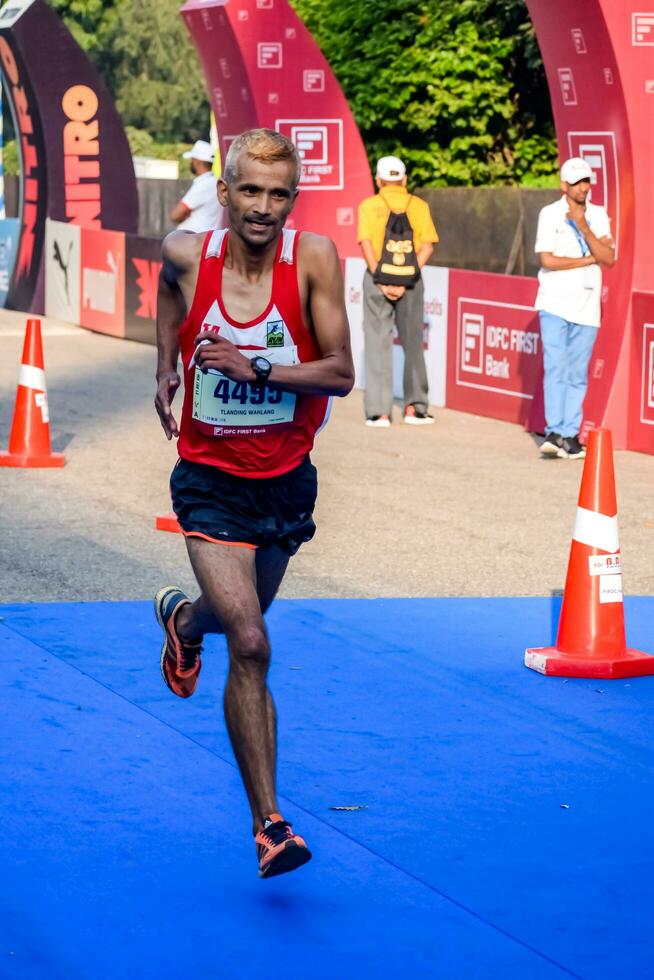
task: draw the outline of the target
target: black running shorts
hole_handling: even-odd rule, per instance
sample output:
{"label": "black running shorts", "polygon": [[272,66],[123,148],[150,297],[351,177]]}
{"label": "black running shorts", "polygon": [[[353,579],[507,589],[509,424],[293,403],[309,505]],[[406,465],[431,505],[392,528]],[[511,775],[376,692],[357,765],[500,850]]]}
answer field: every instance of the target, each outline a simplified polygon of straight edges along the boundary
{"label": "black running shorts", "polygon": [[193,462],[180,458],[173,470],[170,483],[173,508],[185,535],[199,537],[224,544],[263,549],[275,545],[290,555],[295,554],[301,545],[312,538],[316,529],[312,516],[317,494],[317,473],[308,455],[299,466],[287,473],[273,478],[253,479],[237,477],[210,465]]}

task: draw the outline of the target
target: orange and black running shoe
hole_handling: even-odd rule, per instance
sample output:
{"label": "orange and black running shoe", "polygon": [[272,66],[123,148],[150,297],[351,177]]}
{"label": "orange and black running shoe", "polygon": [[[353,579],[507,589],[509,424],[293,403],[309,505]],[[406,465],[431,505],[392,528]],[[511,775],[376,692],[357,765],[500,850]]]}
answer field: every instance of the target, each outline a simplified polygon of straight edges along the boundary
{"label": "orange and black running shoe", "polygon": [[202,647],[200,641],[188,642],[181,640],[175,628],[175,622],[180,609],[191,603],[188,597],[177,587],[169,586],[160,590],[155,597],[154,604],[156,617],[165,634],[160,663],[162,676],[166,684],[173,693],[182,698],[188,698],[194,693],[201,669],[201,659]]}
{"label": "orange and black running shoe", "polygon": [[260,878],[268,878],[291,871],[308,862],[312,855],[303,838],[293,832],[291,825],[285,821],[279,813],[272,813],[265,818],[262,830],[257,833],[255,837],[259,867],[258,873]]}

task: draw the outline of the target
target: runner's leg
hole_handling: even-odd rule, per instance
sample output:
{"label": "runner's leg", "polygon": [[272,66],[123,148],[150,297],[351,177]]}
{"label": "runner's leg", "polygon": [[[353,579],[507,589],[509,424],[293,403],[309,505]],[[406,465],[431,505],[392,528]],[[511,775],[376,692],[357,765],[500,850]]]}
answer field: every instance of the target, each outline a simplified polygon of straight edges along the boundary
{"label": "runner's leg", "polygon": [[[276,722],[274,703],[267,684],[270,650],[262,609],[268,606],[276,593],[288,563],[288,556],[276,547],[260,553],[250,549],[226,546],[188,537],[187,546],[192,565],[206,604],[226,635],[229,654],[229,672],[224,695],[225,718],[252,812],[255,832],[259,830],[265,816],[278,810],[275,792]],[[189,629],[197,628],[192,618],[187,625]],[[257,589],[258,579],[261,591],[261,602]]]}
{"label": "runner's leg", "polygon": [[[256,586],[262,613],[266,612],[273,600],[284,576],[289,558],[280,548],[272,547],[264,550],[260,549],[256,550]],[[208,633],[223,634],[224,630],[206,596],[202,593],[191,605],[181,610],[177,617],[176,626],[179,633],[186,640],[195,639]],[[185,538],[188,544],[189,538]]]}

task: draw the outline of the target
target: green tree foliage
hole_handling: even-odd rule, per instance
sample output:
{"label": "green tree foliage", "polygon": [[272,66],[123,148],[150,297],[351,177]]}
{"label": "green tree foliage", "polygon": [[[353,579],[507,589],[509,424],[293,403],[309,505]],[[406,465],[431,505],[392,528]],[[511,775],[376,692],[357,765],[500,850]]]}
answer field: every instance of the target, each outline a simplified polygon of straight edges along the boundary
{"label": "green tree foliage", "polygon": [[556,145],[546,82],[538,48],[523,0],[383,0],[292,0],[293,5],[313,34],[340,81],[359,126],[372,162],[383,153],[398,153],[410,164],[412,181],[418,185],[525,183],[549,183],[556,170]]}
{"label": "green tree foliage", "polygon": [[114,97],[118,109],[126,126],[147,131],[156,142],[191,142],[199,138],[207,138],[209,127],[209,108],[202,71],[180,15],[180,1],[174,0],[50,0],[80,44],[85,49],[98,68]]}
{"label": "green tree foliage", "polygon": [[79,44],[96,62],[103,73],[110,62],[106,45],[106,39],[114,24],[119,3],[113,2],[106,3],[101,0],[50,0],[50,4],[64,21]]}

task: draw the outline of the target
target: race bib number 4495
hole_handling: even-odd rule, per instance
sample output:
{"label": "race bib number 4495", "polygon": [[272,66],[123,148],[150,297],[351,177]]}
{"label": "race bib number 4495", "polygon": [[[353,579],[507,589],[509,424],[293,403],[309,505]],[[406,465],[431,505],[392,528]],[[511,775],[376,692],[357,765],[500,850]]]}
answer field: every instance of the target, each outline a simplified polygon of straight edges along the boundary
{"label": "race bib number 4495", "polygon": [[[206,434],[214,436],[247,436],[263,434],[273,427],[276,432],[280,426],[289,425],[293,422],[296,404],[296,395],[267,385],[258,385],[231,380],[219,372],[209,370],[206,374],[196,367],[194,377],[192,416],[195,422]],[[276,364],[292,365],[298,363],[297,348],[293,346],[263,352],[267,359]],[[261,351],[243,350],[244,356],[253,357],[259,355]]]}

